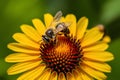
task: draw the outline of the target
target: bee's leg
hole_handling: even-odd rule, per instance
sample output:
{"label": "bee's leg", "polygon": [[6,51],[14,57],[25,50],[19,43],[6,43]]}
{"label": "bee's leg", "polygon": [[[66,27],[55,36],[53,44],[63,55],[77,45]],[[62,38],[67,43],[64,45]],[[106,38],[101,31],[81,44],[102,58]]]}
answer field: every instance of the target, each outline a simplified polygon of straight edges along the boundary
{"label": "bee's leg", "polygon": [[64,34],[64,36],[68,37],[70,32],[71,31],[67,28],[66,28],[62,31]]}
{"label": "bee's leg", "polygon": [[68,37],[70,35],[68,34],[64,34],[65,37]]}
{"label": "bee's leg", "polygon": [[70,35],[66,33],[63,35],[66,37],[70,37]]}
{"label": "bee's leg", "polygon": [[57,42],[56,38],[55,40],[54,38],[53,44],[56,44]]}
{"label": "bee's leg", "polygon": [[53,36],[52,40],[53,44],[57,44],[56,43],[57,39],[56,41],[56,36]]}

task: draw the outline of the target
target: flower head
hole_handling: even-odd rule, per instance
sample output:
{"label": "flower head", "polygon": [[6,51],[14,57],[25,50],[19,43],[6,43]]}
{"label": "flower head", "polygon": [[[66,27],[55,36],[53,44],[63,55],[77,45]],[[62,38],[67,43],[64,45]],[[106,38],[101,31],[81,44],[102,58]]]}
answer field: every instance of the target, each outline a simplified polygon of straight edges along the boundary
{"label": "flower head", "polygon": [[[76,18],[73,14],[69,14],[65,17],[61,17],[60,15],[60,20],[54,22],[55,17],[53,17],[50,13],[44,15],[44,19],[45,25],[41,20],[37,19],[33,19],[32,21],[35,28],[31,27],[33,26],[27,25],[25,24],[21,26],[21,31],[22,29],[23,33],[16,33],[12,36],[17,42],[10,43],[8,44],[8,48],[14,51],[15,51],[15,53],[8,55],[5,59],[6,62],[16,63],[8,69],[7,73],[10,75],[18,74],[19,73],[24,73],[16,80],[83,80],[102,79],[106,79],[107,76],[102,72],[111,72],[111,67],[106,63],[105,62],[113,60],[113,56],[111,52],[105,51],[108,47],[108,39],[103,38],[104,34],[104,30],[103,32],[104,27],[102,25],[98,25],[88,30],[86,29],[88,25],[88,19],[85,17],[80,18],[78,22],[77,23]],[[56,29],[55,26],[59,26],[58,23],[68,23],[66,22],[70,22],[72,23],[68,26],[66,25],[62,25],[62,27],[66,27],[61,30],[60,29]],[[50,34],[50,33],[47,35],[46,31],[52,28],[54,31]],[[52,35],[52,37],[49,36],[49,34]]]}

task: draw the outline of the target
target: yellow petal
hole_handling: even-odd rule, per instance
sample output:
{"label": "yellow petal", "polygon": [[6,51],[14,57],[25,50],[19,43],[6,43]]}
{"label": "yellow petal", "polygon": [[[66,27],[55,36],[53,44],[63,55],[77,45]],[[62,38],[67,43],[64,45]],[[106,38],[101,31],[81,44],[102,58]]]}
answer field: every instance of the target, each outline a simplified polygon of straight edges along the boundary
{"label": "yellow petal", "polygon": [[72,24],[69,26],[70,32],[73,36],[76,36],[76,17],[72,14],[70,14],[65,17],[66,22],[70,22]]}
{"label": "yellow petal", "polygon": [[104,42],[98,42],[94,43],[94,44],[89,46],[83,47],[83,51],[103,51],[107,49],[108,48],[108,44]]}
{"label": "yellow petal", "polygon": [[25,73],[20,76],[17,80],[35,80],[38,76],[42,74],[44,69],[45,69],[46,65],[42,63],[42,64],[39,65],[39,66],[32,70]]}
{"label": "yellow petal", "polygon": [[49,80],[51,72],[51,70],[52,69],[48,68],[44,71],[43,71],[42,75],[36,80]]}
{"label": "yellow petal", "polygon": [[89,76],[84,72],[79,73],[81,74],[82,80],[95,80],[91,77]]}
{"label": "yellow petal", "polygon": [[81,64],[81,66],[80,66],[83,71],[84,71],[89,75],[99,80],[105,80],[107,77],[105,74],[99,71],[93,69],[85,65]]}
{"label": "yellow petal", "polygon": [[7,75],[12,75],[17,74],[22,72],[27,71],[37,66],[41,63],[41,59],[40,61],[36,61],[26,62],[18,63],[10,67],[7,72],[9,74]]}
{"label": "yellow petal", "polygon": [[27,25],[23,25],[22,24],[21,29],[25,34],[26,35],[31,39],[35,41],[35,42],[39,42],[41,40],[41,36],[39,34],[32,26]]}
{"label": "yellow petal", "polygon": [[76,70],[73,70],[72,73],[74,76],[76,80],[82,80],[80,73]]}
{"label": "yellow petal", "polygon": [[14,39],[18,42],[25,45],[31,46],[38,49],[40,46],[39,44],[35,42],[30,39],[25,35],[21,33],[15,33],[13,36]]}
{"label": "yellow petal", "polygon": [[80,67],[76,67],[76,71],[78,72],[81,77],[82,80],[94,80],[92,77],[87,74],[82,70],[81,71]]}
{"label": "yellow petal", "polygon": [[106,63],[100,62],[96,62],[85,60],[83,60],[83,63],[97,70],[104,72],[111,72],[111,67]]}
{"label": "yellow petal", "polygon": [[9,43],[7,47],[12,50],[16,52],[28,53],[33,54],[40,54],[39,48],[38,50],[36,49],[32,49],[31,47],[18,43]]}
{"label": "yellow petal", "polygon": [[43,23],[40,19],[34,19],[32,20],[33,24],[37,30],[40,35],[43,35],[45,33],[46,29],[46,28]]}
{"label": "yellow petal", "polygon": [[92,44],[96,42],[102,38],[104,34],[104,32],[102,32],[99,30],[99,26],[97,26],[93,28],[88,31],[85,35],[81,42],[81,46],[84,47]]}
{"label": "yellow petal", "polygon": [[50,14],[48,13],[44,15],[44,19],[46,27],[47,29],[51,24],[51,23],[53,20],[53,16]]}
{"label": "yellow petal", "polygon": [[110,43],[111,42],[111,38],[107,35],[105,35],[102,40],[103,42]]}
{"label": "yellow petal", "polygon": [[100,51],[96,52],[95,51],[93,52],[88,52],[84,53],[83,57],[87,59],[93,60],[96,61],[102,61],[100,62],[110,61],[114,59],[113,55],[112,54],[112,53],[105,51],[107,52],[103,51],[98,52]]}
{"label": "yellow petal", "polygon": [[59,73],[58,80],[66,80],[64,73],[60,72],[62,73]]}
{"label": "yellow petal", "polygon": [[76,80],[74,76],[74,75],[69,72],[67,74],[67,80]]}
{"label": "yellow petal", "polygon": [[85,32],[88,25],[88,18],[84,17],[83,17],[81,18],[80,18],[77,24],[77,37],[78,39],[82,39],[83,36]]}
{"label": "yellow petal", "polygon": [[32,55],[21,53],[16,53],[8,55],[5,59],[6,62],[21,62],[28,61],[32,60],[39,59],[39,57],[41,56],[37,55],[38,56]]}
{"label": "yellow petal", "polygon": [[52,72],[52,74],[50,75],[50,79],[48,80],[57,80],[57,78],[58,76],[56,71]]}

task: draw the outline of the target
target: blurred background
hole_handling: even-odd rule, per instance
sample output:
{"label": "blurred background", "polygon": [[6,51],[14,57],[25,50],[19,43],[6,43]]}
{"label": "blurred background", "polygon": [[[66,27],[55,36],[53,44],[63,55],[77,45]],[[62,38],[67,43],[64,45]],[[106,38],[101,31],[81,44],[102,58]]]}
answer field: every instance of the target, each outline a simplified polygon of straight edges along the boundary
{"label": "blurred background", "polygon": [[6,70],[13,64],[6,63],[4,60],[4,59],[7,55],[12,53],[12,51],[7,48],[7,44],[14,41],[12,38],[12,35],[17,32],[21,31],[19,26],[22,24],[27,24],[32,25],[32,24],[31,20],[34,18],[39,18],[43,20],[43,14],[48,13],[48,12],[54,15],[57,11],[61,10],[62,11],[64,16],[69,13],[72,13],[76,15],[77,19],[78,19],[83,16],[85,16],[89,18],[89,24],[88,28],[90,28],[98,24],[103,24],[107,30],[108,33],[111,37],[112,41],[108,50],[112,52],[114,54],[115,58],[116,59],[108,63],[112,66],[112,72],[105,75],[108,75],[108,79],[106,80],[116,80],[120,79],[120,0],[0,0],[0,80],[16,80],[16,79],[20,74],[18,75],[8,76],[6,72]]}

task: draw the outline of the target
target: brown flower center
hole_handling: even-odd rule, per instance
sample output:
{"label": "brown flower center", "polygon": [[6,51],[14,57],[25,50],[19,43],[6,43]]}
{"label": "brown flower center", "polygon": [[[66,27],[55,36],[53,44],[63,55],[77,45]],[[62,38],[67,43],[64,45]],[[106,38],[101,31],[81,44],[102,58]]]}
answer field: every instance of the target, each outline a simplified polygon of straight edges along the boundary
{"label": "brown flower center", "polygon": [[74,70],[75,66],[79,65],[80,59],[82,55],[81,53],[80,42],[80,41],[75,39],[75,38],[72,37],[58,36],[56,40],[56,43],[52,42],[51,42],[48,44],[41,44],[40,49],[41,53],[41,57],[45,63],[46,63],[47,67],[51,68],[52,70],[58,72],[58,73],[62,72],[64,73],[71,72],[73,68]]}

